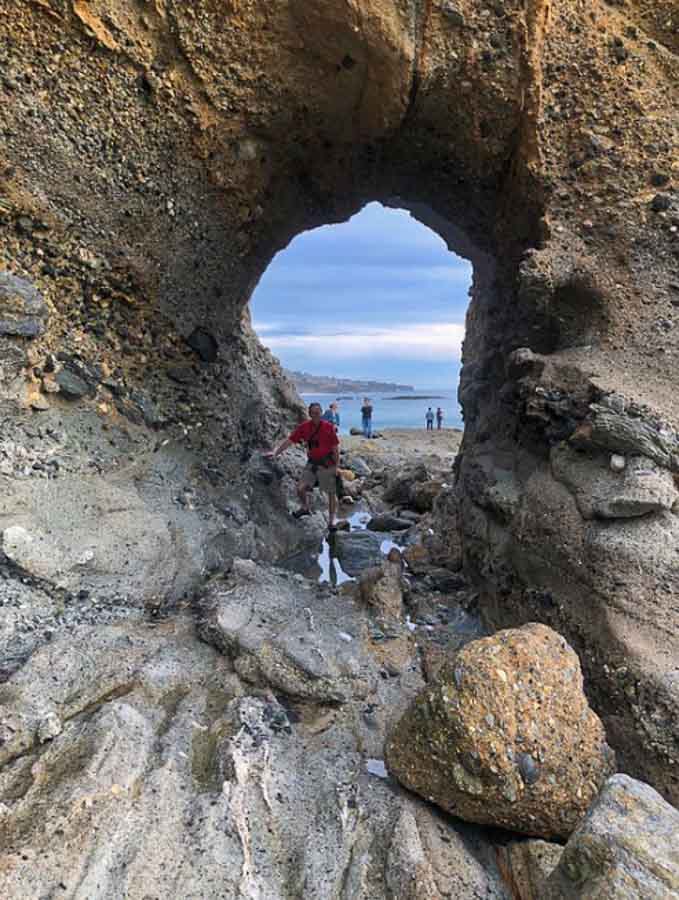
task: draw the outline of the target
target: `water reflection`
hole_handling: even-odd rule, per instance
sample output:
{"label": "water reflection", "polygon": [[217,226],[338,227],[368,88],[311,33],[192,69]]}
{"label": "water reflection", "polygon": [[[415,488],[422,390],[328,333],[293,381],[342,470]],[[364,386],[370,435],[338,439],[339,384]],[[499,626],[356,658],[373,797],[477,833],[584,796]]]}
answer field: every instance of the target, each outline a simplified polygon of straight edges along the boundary
{"label": "water reflection", "polygon": [[333,534],[322,540],[321,545],[312,545],[281,561],[280,565],[284,568],[291,570],[319,583],[328,583],[336,587],[347,581],[354,580],[342,568],[336,552],[337,536]]}
{"label": "water reflection", "polygon": [[[304,548],[279,563],[283,568],[291,570],[319,583],[328,583],[335,587],[354,579],[343,570],[337,554],[338,533],[331,533],[319,544],[314,544]],[[353,512],[347,519],[350,531],[364,531],[372,513],[363,510]],[[381,544],[381,552],[386,556],[391,548],[398,546],[391,540],[385,538]]]}

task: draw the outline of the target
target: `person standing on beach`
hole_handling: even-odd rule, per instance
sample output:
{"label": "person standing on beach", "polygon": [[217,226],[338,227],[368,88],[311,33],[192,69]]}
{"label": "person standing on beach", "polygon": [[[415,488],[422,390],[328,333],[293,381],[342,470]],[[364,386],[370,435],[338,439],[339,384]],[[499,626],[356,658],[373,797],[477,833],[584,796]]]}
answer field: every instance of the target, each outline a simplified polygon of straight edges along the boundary
{"label": "person standing on beach", "polygon": [[368,438],[372,438],[372,417],[373,407],[369,398],[366,397],[361,408],[362,424],[362,429],[364,437]]}
{"label": "person standing on beach", "polygon": [[437,430],[442,430],[442,423],[444,416],[443,411],[441,407],[437,407],[436,414]]}
{"label": "person standing on beach", "polygon": [[434,413],[430,406],[427,411],[425,416],[426,424],[426,430],[428,431],[433,430]]}
{"label": "person standing on beach", "polygon": [[329,521],[329,530],[334,532],[338,529],[335,521],[337,502],[336,475],[339,458],[339,441],[333,424],[322,418],[322,406],[318,403],[311,403],[308,408],[309,419],[302,423],[283,441],[275,449],[264,454],[265,458],[274,459],[294,444],[305,443],[307,447],[307,462],[297,486],[297,491],[301,504],[300,508],[293,513],[295,518],[311,515],[310,502],[310,493],[317,485],[328,497]]}
{"label": "person standing on beach", "polygon": [[336,432],[339,432],[340,423],[340,419],[337,402],[332,402],[325,411],[322,416],[322,419],[331,423],[334,427]]}

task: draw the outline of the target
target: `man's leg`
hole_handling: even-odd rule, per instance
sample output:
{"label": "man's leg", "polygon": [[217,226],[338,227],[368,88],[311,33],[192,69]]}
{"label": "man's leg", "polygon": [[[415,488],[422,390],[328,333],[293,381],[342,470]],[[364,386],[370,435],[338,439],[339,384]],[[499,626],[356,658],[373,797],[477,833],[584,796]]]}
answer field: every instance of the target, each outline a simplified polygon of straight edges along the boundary
{"label": "man's leg", "polygon": [[368,419],[367,424],[367,436],[368,438],[372,438],[372,423],[371,419]]}
{"label": "man's leg", "polygon": [[303,479],[298,483],[297,492],[302,508],[310,512],[310,489]]}
{"label": "man's leg", "polygon": [[364,417],[362,420],[362,427],[363,435],[364,437],[368,437],[368,419]]}
{"label": "man's leg", "polygon": [[320,489],[328,495],[329,527],[334,530],[337,505],[336,480],[336,468],[331,468],[319,469],[318,476],[318,482]]}

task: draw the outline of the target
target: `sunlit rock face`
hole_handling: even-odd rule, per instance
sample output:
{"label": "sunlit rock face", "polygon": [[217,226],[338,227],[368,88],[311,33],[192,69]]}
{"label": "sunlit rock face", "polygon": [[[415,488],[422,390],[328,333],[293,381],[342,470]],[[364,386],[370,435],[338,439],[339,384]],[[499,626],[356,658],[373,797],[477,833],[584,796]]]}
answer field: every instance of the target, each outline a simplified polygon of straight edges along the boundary
{"label": "sunlit rock face", "polygon": [[[329,0],[165,2],[38,0],[5,6],[0,21],[2,135],[0,139],[0,269],[41,305],[30,310],[32,335],[3,332],[0,366],[6,434],[30,424],[35,462],[44,466],[56,453],[65,472],[105,480],[114,467],[155,512],[159,492],[182,510],[157,532],[190,561],[163,591],[175,601],[233,555],[273,558],[291,543],[280,498],[252,455],[300,412],[297,398],[249,327],[246,302],[272,256],[303,229],[345,219],[371,199],[408,208],[475,265],[460,394],[467,428],[457,479],[465,570],[476,579],[488,623],[498,626],[541,620],[562,633],[581,656],[587,691],[623,766],[678,802],[677,565],[679,530],[673,504],[679,452],[674,329],[679,286],[679,209],[675,114],[678,82],[677,3],[626,3],[367,0],[358,4]],[[208,497],[217,512],[196,527],[192,509]],[[3,528],[16,527],[9,487],[2,502]],[[16,322],[28,310],[7,307],[1,296],[0,320]],[[34,463],[7,455],[13,475]],[[59,551],[96,569],[96,560],[68,549]],[[144,564],[160,568],[155,543]]]}

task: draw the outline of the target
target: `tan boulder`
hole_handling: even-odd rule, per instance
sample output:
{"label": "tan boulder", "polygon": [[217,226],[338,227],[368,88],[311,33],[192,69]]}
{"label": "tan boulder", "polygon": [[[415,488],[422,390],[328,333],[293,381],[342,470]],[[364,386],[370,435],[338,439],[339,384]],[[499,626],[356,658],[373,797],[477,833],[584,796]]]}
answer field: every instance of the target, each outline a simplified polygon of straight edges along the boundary
{"label": "tan boulder", "polygon": [[378,617],[386,621],[398,621],[402,620],[403,604],[402,575],[402,564],[399,550],[392,549],[387,559],[379,566],[368,569],[361,576],[359,583],[360,594],[362,601],[374,609]]}
{"label": "tan boulder", "polygon": [[583,817],[606,777],[613,771],[614,755],[606,743],[603,726],[586,701],[579,659],[563,638],[546,626],[533,623],[518,629],[505,630],[467,645],[441,669],[428,687],[418,695],[387,738],[384,755],[389,770],[402,784],[460,818],[549,839],[568,837]]}

